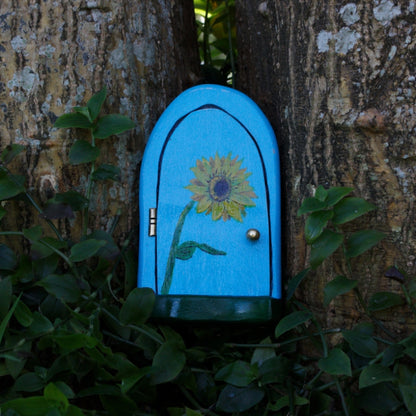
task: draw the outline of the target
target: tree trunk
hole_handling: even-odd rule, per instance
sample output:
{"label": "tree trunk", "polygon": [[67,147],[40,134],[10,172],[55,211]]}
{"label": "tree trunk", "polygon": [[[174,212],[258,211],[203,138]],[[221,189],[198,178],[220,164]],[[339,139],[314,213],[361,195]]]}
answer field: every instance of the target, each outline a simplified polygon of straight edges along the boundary
{"label": "tree trunk", "polygon": [[[90,222],[91,227],[109,230],[115,217],[121,212],[117,234],[123,239],[129,231],[137,229],[138,219],[137,198],[138,168],[147,137],[160,114],[174,97],[194,83],[199,65],[192,0],[142,0],[138,1],[76,0],[43,1],[39,0],[2,0],[0,6],[0,104],[0,150],[12,143],[25,144],[27,151],[13,168],[28,177],[26,184],[38,202],[44,202],[56,193],[74,189],[83,191],[89,169],[85,165],[69,166],[67,157],[70,146],[81,133],[54,129],[53,124],[57,117],[77,106],[84,105],[92,95],[106,85],[109,93],[103,112],[126,114],[138,124],[134,131],[97,143],[101,149],[100,162],[116,164],[121,170],[121,182],[96,187],[96,197],[90,200],[94,215]],[[33,226],[34,216],[20,205],[14,216],[9,212],[3,221],[2,228],[11,229]],[[68,234],[70,225],[68,221],[59,224],[61,231]]]}
{"label": "tree trunk", "polygon": [[[283,222],[286,227],[283,238],[284,269],[290,277],[308,266],[308,251],[303,235],[304,219],[296,216],[303,198],[311,195],[318,185],[355,187],[355,196],[364,197],[379,208],[354,223],[357,228],[376,228],[388,235],[378,246],[353,260],[353,274],[366,298],[373,293],[384,290],[400,292],[400,283],[383,276],[389,266],[396,265],[414,277],[416,248],[415,197],[416,171],[414,167],[416,142],[415,67],[416,41],[414,37],[415,1],[366,0],[356,3],[318,0],[306,1],[295,0],[254,2],[249,0],[237,0],[237,35],[239,43],[239,71],[238,88],[253,98],[261,107],[276,130],[281,151]],[[360,318],[353,294],[337,297],[326,311],[322,309],[323,286],[336,275],[346,273],[345,266],[337,256],[322,265],[314,276],[305,281],[297,293],[298,298],[317,311],[327,325],[348,326]],[[395,311],[379,315],[397,332],[413,327],[404,313]]]}

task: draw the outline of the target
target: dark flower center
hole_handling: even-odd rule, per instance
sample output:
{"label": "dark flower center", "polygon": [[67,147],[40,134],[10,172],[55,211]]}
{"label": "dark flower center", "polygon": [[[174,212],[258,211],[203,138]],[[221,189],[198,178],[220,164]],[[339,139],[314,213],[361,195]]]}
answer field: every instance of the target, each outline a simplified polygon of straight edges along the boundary
{"label": "dark flower center", "polygon": [[221,202],[225,200],[230,196],[231,192],[231,184],[228,178],[222,176],[218,176],[213,178],[210,182],[210,195],[214,201]]}

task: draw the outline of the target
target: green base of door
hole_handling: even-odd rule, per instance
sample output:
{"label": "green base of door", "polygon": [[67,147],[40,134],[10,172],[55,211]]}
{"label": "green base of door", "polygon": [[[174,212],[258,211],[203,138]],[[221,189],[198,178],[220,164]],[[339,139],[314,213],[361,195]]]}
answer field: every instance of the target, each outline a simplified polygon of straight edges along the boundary
{"label": "green base of door", "polygon": [[180,295],[158,295],[156,299],[155,305],[152,317],[158,320],[164,320],[208,322],[210,321],[219,322],[249,323],[250,322],[267,322],[277,320],[281,317],[282,309],[282,304],[281,300],[265,297],[223,297]]}

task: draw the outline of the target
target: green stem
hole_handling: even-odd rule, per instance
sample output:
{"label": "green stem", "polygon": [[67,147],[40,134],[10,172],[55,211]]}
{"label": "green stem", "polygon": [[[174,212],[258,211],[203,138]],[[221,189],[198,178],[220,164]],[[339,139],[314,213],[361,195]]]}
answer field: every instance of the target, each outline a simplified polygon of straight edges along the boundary
{"label": "green stem", "polygon": [[[92,177],[95,171],[95,162],[94,160],[91,164],[91,168],[90,173],[88,177],[88,180],[86,192],[86,197],[88,201],[88,202],[87,206],[83,209],[83,236],[87,235],[89,219],[90,199],[91,199],[93,183]],[[90,129],[91,135],[91,143],[92,147],[95,147],[95,141],[93,133],[93,129]]]}
{"label": "green stem", "polygon": [[161,291],[161,294],[164,295],[168,294],[172,283],[173,272],[175,264],[176,254],[176,249],[179,243],[182,230],[187,214],[190,212],[196,201],[190,201],[185,207],[180,216],[174,232],[167,263],[165,275]]}
{"label": "green stem", "polygon": [[208,17],[210,0],[206,0],[206,6],[204,19],[203,38],[203,49],[204,65],[210,64],[211,62],[211,56],[209,50],[209,21]]}
{"label": "green stem", "polygon": [[349,414],[348,409],[346,404],[344,395],[338,379],[337,377],[335,381],[335,382],[337,389],[339,395],[341,400],[343,410],[345,414],[345,416],[349,416]]}

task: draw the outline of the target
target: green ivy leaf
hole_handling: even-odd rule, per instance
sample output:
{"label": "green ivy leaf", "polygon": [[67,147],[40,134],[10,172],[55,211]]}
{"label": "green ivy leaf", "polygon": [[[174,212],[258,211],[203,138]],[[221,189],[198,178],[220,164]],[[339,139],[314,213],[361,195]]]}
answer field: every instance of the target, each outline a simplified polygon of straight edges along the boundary
{"label": "green ivy leaf", "polygon": [[82,114],[77,112],[72,112],[74,113],[69,113],[61,115],[54,123],[54,127],[59,128],[82,128],[89,129],[93,127],[92,123],[91,123],[87,117]]}
{"label": "green ivy leaf", "polygon": [[348,292],[357,286],[357,281],[348,279],[343,276],[337,276],[325,286],[324,291],[324,306],[327,307],[332,300],[337,296],[341,295]]}
{"label": "green ivy leaf", "polygon": [[342,243],[344,238],[342,234],[336,233],[330,230],[325,229],[319,237],[315,240],[311,246],[311,251],[310,262],[312,269],[316,269],[322,262],[337,250]]}
{"label": "green ivy leaf", "polygon": [[287,332],[304,323],[312,318],[312,313],[306,309],[301,311],[297,311],[290,314],[281,319],[276,327],[275,332],[275,337],[277,338],[283,334]]}
{"label": "green ivy leaf", "polygon": [[228,385],[221,391],[217,403],[217,409],[218,409],[227,413],[232,413],[243,412],[251,408],[260,402],[263,398],[265,394],[263,390],[259,388],[254,386],[250,386],[242,388],[237,387]]}
{"label": "green ivy leaf", "polygon": [[369,301],[368,308],[372,312],[386,309],[404,304],[404,301],[399,294],[388,292],[379,292],[372,295]]}
{"label": "green ivy leaf", "polygon": [[57,403],[56,404],[56,408],[57,406],[61,412],[65,412],[67,409],[69,405],[68,399],[54,383],[50,383],[45,387],[44,392],[44,396],[48,401]]}
{"label": "green ivy leaf", "polygon": [[401,394],[402,394],[404,402],[407,408],[411,414],[412,416],[416,416],[416,386],[412,385],[404,385],[400,384],[399,386]]}
{"label": "green ivy leaf", "polygon": [[394,414],[397,409],[403,405],[403,401],[398,399],[390,387],[388,383],[380,383],[360,390],[355,401],[359,409],[362,409],[370,414],[386,416]]}
{"label": "green ivy leaf", "polygon": [[101,110],[103,104],[106,98],[107,92],[107,90],[105,86],[100,90],[100,91],[92,96],[88,102],[87,105],[91,119],[94,120],[97,118]]}
{"label": "green ivy leaf", "polygon": [[318,361],[318,367],[329,374],[334,375],[343,375],[352,376],[351,363],[349,358],[346,353],[339,348],[335,348],[331,350],[326,358],[323,358]]}
{"label": "green ivy leaf", "polygon": [[125,116],[118,114],[113,114],[107,115],[99,119],[93,133],[94,137],[100,139],[104,139],[114,135],[122,133],[135,127],[135,123],[129,118]]}
{"label": "green ivy leaf", "polygon": [[371,364],[363,369],[360,375],[359,380],[359,387],[360,389],[374,385],[382,382],[393,381],[397,378],[394,375],[389,368],[385,367],[380,364]]}
{"label": "green ivy leaf", "polygon": [[79,243],[78,243],[71,247],[71,251],[70,260],[74,262],[78,262],[83,261],[94,256],[100,249],[102,247],[106,245],[106,241],[93,239],[88,239]]}
{"label": "green ivy leaf", "polygon": [[354,190],[354,188],[344,187],[332,187],[328,189],[328,195],[326,201],[328,207],[334,206],[335,205]]}
{"label": "green ivy leaf", "polygon": [[130,324],[139,325],[145,323],[150,316],[153,310],[155,299],[155,294],[152,289],[148,288],[135,288],[128,296],[121,308],[119,316],[120,320],[123,324]]}
{"label": "green ivy leaf", "polygon": [[349,258],[355,257],[363,253],[368,250],[374,246],[384,238],[385,238],[385,234],[379,231],[375,230],[362,230],[357,232],[356,232],[349,237],[346,243],[346,256]]}
{"label": "green ivy leaf", "polygon": [[121,172],[119,167],[108,164],[102,164],[96,169],[92,175],[92,179],[97,181],[100,180],[107,180],[120,181],[120,176]]}
{"label": "green ivy leaf", "polygon": [[299,273],[294,277],[290,279],[287,286],[286,295],[287,300],[290,300],[294,294],[297,288],[304,279],[308,274],[311,269],[307,268]]}
{"label": "green ivy leaf", "polygon": [[12,271],[16,268],[17,264],[17,258],[14,252],[7,245],[0,243],[0,270],[3,270]]}
{"label": "green ivy leaf", "polygon": [[26,398],[20,398],[8,401],[2,404],[1,410],[5,412],[10,409],[15,411],[20,416],[43,416],[48,415],[49,411],[55,408],[54,404],[42,396],[34,396]]}
{"label": "green ivy leaf", "polygon": [[71,147],[69,153],[69,160],[72,165],[77,165],[85,163],[89,163],[94,161],[99,157],[100,151],[98,147],[92,145],[88,142],[84,140],[77,140]]}
{"label": "green ivy leaf", "polygon": [[66,218],[71,219],[75,218],[74,212],[70,206],[66,203],[58,202],[55,200],[50,200],[46,205],[43,210],[41,216],[43,218],[51,220],[54,219],[64,219]]}
{"label": "green ivy leaf", "polygon": [[375,209],[376,207],[372,204],[361,198],[350,197],[342,200],[334,206],[334,216],[332,220],[333,224],[343,224],[359,217],[370,211]]}
{"label": "green ivy leaf", "polygon": [[0,172],[0,201],[10,199],[20,194],[21,193],[25,192],[25,188],[22,183],[21,178],[15,175],[10,175],[10,176],[3,172]]}
{"label": "green ivy leaf", "polygon": [[300,216],[307,213],[319,211],[324,209],[327,207],[327,203],[318,199],[314,197],[310,197],[305,199],[302,203],[302,204],[297,213],[298,216]]}
{"label": "green ivy leaf", "polygon": [[186,360],[182,345],[175,340],[165,342],[157,351],[154,357],[152,365],[154,372],[152,376],[152,384],[158,384],[165,383],[173,380],[180,374],[185,364]]}
{"label": "green ivy leaf", "polygon": [[284,384],[288,377],[292,374],[293,370],[293,365],[292,361],[282,355],[278,355],[280,356],[270,358],[260,365],[258,372],[260,381],[262,385],[279,383]]}
{"label": "green ivy leaf", "polygon": [[372,336],[373,328],[371,324],[367,324],[363,323],[356,326],[354,329],[342,331],[342,334],[344,338],[348,343],[353,351],[357,354],[363,357],[368,358],[372,358],[377,354],[378,350],[377,343]]}
{"label": "green ivy leaf", "polygon": [[72,275],[56,275],[52,274],[40,280],[37,285],[42,287],[49,293],[54,296],[58,299],[64,302],[72,303],[76,303],[80,298],[82,293],[77,281]]}
{"label": "green ivy leaf", "polygon": [[23,229],[23,233],[26,239],[33,241],[37,241],[40,239],[41,239],[43,233],[42,228],[41,226],[35,226],[29,229]]}
{"label": "green ivy leaf", "polygon": [[13,159],[25,149],[25,146],[24,146],[17,144],[12,144],[5,147],[0,156],[0,161],[5,165],[9,164]]}
{"label": "green ivy leaf", "polygon": [[248,363],[244,361],[238,360],[229,364],[222,368],[217,372],[215,376],[215,380],[220,380],[232,385],[239,387],[246,387],[256,379],[256,372],[252,366]]}
{"label": "green ivy leaf", "polygon": [[306,221],[305,226],[305,238],[307,243],[310,244],[314,242],[322,233],[328,222],[333,216],[333,211],[318,211],[310,214]]}

